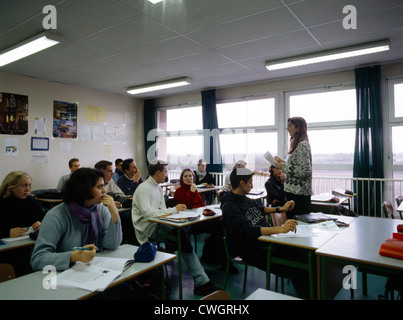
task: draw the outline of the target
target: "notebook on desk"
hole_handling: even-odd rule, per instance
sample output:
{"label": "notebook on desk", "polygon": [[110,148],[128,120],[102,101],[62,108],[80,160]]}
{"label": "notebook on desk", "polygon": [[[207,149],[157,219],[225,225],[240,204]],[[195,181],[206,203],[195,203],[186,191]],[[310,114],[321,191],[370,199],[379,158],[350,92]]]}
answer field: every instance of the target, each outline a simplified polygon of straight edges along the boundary
{"label": "notebook on desk", "polygon": [[332,220],[336,221],[338,219],[320,212],[316,212],[314,213],[304,214],[296,215],[293,217],[297,220],[308,223],[315,223]]}

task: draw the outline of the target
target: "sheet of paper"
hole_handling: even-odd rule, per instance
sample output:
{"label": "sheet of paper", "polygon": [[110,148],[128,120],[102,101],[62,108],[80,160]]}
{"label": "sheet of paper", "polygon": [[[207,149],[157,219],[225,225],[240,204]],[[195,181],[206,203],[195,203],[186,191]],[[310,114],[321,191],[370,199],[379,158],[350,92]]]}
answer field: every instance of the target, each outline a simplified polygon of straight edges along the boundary
{"label": "sheet of paper", "polygon": [[270,163],[275,166],[276,166],[276,162],[274,158],[270,152],[268,151],[264,154],[264,158]]}
{"label": "sheet of paper", "polygon": [[172,215],[171,218],[194,218],[200,216],[200,212],[188,210],[175,214]]}
{"label": "sheet of paper", "polygon": [[335,223],[334,221],[325,221],[325,222],[309,224],[310,225],[298,225],[297,228],[297,232],[291,232],[280,234],[271,235],[274,237],[281,238],[286,238],[309,237],[315,237],[321,234],[332,232],[339,232],[341,231]]}
{"label": "sheet of paper", "polygon": [[21,240],[28,239],[29,237],[29,235],[25,235],[15,238],[5,238],[1,239],[2,241],[7,242],[12,242]]}

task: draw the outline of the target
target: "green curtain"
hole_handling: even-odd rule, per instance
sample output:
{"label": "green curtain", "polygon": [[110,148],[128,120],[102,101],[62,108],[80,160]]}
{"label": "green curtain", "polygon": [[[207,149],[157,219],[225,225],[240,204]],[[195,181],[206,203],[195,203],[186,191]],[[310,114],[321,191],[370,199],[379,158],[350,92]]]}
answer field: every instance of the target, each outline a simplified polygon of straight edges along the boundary
{"label": "green curtain", "polygon": [[202,98],[202,115],[203,119],[204,149],[204,154],[205,160],[207,164],[207,171],[212,172],[222,172],[222,159],[220,145],[218,123],[216,108],[216,92],[215,88],[210,90],[206,90],[201,92]]}
{"label": "green curtain", "polygon": [[[382,114],[381,89],[381,67],[378,65],[371,67],[367,67],[355,69],[355,77],[357,108],[356,136],[355,147],[353,176],[359,178],[384,178],[383,163],[383,137]],[[355,202],[355,206],[359,213],[366,215],[374,216],[376,211],[378,216],[380,215],[382,183],[365,182],[356,184],[354,192],[358,193],[358,198]]]}
{"label": "green curtain", "polygon": [[148,167],[149,161],[157,158],[156,144],[156,140],[155,135],[156,137],[157,121],[157,114],[155,106],[155,99],[149,99],[144,101],[144,133],[145,143],[146,163]]}

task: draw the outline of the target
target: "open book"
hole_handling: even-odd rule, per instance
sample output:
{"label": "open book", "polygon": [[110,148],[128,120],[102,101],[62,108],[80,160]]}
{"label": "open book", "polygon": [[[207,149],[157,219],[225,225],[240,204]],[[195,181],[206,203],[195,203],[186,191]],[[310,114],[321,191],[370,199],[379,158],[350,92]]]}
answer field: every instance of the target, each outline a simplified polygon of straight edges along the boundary
{"label": "open book", "polygon": [[78,262],[71,268],[57,275],[57,286],[68,288],[78,288],[90,291],[103,291],[135,261],[132,259],[105,257],[96,257],[89,263],[84,263]]}

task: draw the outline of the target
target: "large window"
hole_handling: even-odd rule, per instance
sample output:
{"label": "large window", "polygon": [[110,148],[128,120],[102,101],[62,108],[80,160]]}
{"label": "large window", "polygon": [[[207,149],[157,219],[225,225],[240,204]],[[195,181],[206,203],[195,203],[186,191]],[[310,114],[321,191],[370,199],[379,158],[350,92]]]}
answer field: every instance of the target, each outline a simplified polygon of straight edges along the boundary
{"label": "large window", "polygon": [[388,80],[389,93],[388,97],[390,102],[390,115],[389,121],[391,129],[391,139],[392,165],[393,178],[398,179],[403,179],[403,145],[401,141],[403,134],[403,79],[396,80]]}
{"label": "large window", "polygon": [[157,113],[157,120],[158,134],[157,143],[158,157],[168,162],[171,170],[175,169],[179,170],[188,167],[195,168],[198,160],[202,158],[203,150],[202,121],[202,109],[199,105],[195,107],[160,108]]}
{"label": "large window", "polygon": [[244,160],[248,163],[248,167],[254,169],[267,169],[268,163],[263,156],[266,150],[276,154],[278,149],[278,138],[276,122],[276,101],[275,97],[270,97],[261,99],[234,101],[236,102],[221,102],[217,104],[217,109],[218,125],[221,131],[220,138],[220,142],[223,164],[225,171],[231,170],[235,162],[239,160]]}
{"label": "large window", "polygon": [[285,94],[288,101],[290,117],[302,117],[307,121],[308,127],[308,132],[312,153],[313,167],[315,176],[330,176],[339,175],[345,177],[352,177],[354,155],[356,110],[356,98],[355,89],[346,88],[344,89],[333,90],[327,89],[292,92]]}

